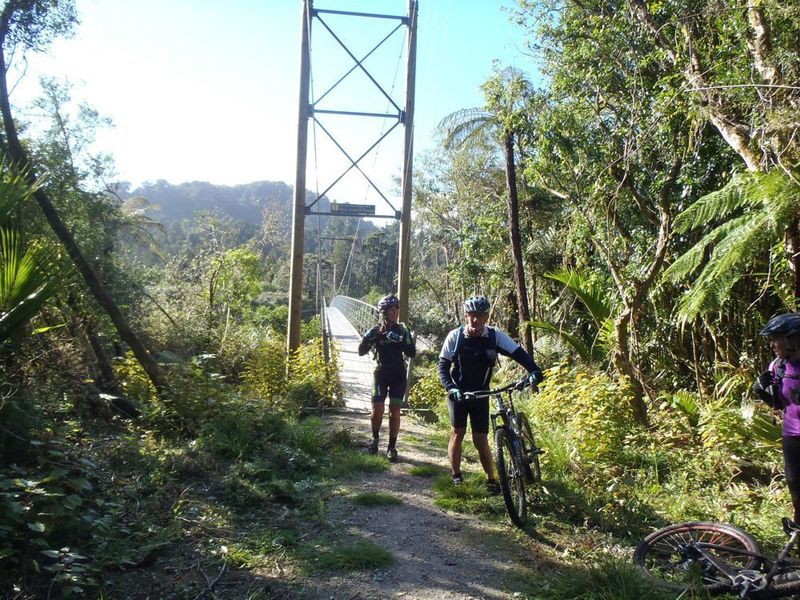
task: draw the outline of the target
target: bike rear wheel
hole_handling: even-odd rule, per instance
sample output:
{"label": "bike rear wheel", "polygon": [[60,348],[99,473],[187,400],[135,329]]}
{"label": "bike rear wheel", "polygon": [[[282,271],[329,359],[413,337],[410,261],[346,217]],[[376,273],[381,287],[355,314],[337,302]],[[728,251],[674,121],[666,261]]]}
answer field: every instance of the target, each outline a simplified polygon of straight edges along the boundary
{"label": "bike rear wheel", "polygon": [[512,522],[520,528],[524,527],[527,521],[527,499],[525,485],[525,474],[520,452],[515,450],[515,443],[509,436],[509,432],[503,428],[497,428],[495,432],[495,461],[501,489],[506,507]]}
{"label": "bike rear wheel", "polygon": [[705,548],[706,551],[723,560],[728,564],[739,569],[758,569],[762,560],[757,556],[762,553],[759,544],[747,533],[730,525],[708,522],[686,522],[665,527],[650,534],[635,549],[633,560],[649,574],[654,577],[667,582],[677,589],[686,589],[699,584],[710,593],[720,593],[730,589],[728,578],[709,565],[703,565],[700,561],[686,557],[680,548],[692,541],[703,542],[721,547],[719,548]]}
{"label": "bike rear wheel", "polygon": [[539,450],[536,444],[532,429],[525,414],[518,413],[517,417],[523,445],[522,451],[525,470],[529,483],[539,484],[541,480],[541,473],[539,459]]}

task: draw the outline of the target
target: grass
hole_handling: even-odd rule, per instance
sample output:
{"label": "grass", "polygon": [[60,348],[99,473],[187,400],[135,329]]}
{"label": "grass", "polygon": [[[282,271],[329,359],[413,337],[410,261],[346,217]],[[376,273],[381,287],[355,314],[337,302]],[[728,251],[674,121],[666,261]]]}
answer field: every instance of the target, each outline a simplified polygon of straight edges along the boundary
{"label": "grass", "polygon": [[375,506],[398,505],[402,503],[401,499],[388,493],[378,492],[364,492],[355,495],[352,499],[354,503],[364,506]]}
{"label": "grass", "polygon": [[515,597],[533,600],[640,600],[644,598],[651,600],[674,600],[678,597],[685,598],[698,598],[696,595],[684,596],[648,577],[629,562],[615,558],[603,557],[589,565],[553,571],[544,570],[537,574],[536,581],[521,582],[524,591],[515,592]]}
{"label": "grass", "polygon": [[410,468],[408,472],[412,475],[423,477],[431,477],[443,474],[443,469],[439,466],[427,464],[423,464],[421,465],[416,465]]}
{"label": "grass", "polygon": [[485,477],[481,474],[470,473],[464,475],[464,483],[460,486],[454,486],[449,474],[438,477],[434,482],[433,487],[435,495],[434,504],[441,508],[455,512],[471,514],[477,514],[494,517],[505,514],[505,508],[501,496],[492,497],[488,496],[486,488]]}
{"label": "grass", "polygon": [[336,478],[345,478],[359,472],[381,472],[389,469],[389,464],[383,455],[379,454],[369,454],[356,448],[345,448],[334,451],[329,462],[321,473],[325,476]]}
{"label": "grass", "polygon": [[394,561],[394,556],[387,550],[371,542],[364,540],[357,540],[348,542],[334,543],[327,547],[316,546],[312,549],[307,549],[307,552],[313,552],[313,557],[309,557],[311,565],[317,570],[351,571],[375,569],[387,566]]}

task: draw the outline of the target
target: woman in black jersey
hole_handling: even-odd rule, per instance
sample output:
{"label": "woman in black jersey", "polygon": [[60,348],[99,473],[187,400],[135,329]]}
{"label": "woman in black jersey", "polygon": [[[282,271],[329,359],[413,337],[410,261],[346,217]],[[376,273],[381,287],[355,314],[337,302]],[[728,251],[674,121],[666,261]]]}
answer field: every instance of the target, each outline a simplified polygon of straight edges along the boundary
{"label": "woman in black jersey", "polygon": [[379,445],[379,433],[384,414],[385,400],[388,394],[390,407],[387,457],[392,463],[397,460],[396,443],[400,425],[400,410],[407,386],[405,356],[414,358],[416,351],[411,334],[403,324],[398,322],[400,305],[399,299],[392,294],[382,298],[377,305],[379,315],[378,324],[366,332],[359,345],[358,352],[362,356],[374,348],[376,364],[373,387],[372,400],[371,425],[373,438],[368,448],[370,453],[377,453]]}

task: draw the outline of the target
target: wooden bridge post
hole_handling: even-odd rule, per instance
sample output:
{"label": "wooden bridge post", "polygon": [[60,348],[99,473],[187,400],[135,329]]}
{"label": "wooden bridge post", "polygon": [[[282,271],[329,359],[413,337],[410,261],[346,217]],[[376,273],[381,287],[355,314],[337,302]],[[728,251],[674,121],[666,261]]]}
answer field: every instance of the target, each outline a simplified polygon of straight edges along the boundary
{"label": "wooden bridge post", "polygon": [[287,333],[287,350],[290,352],[299,348],[301,340],[303,271],[306,180],[307,141],[309,109],[310,65],[309,43],[311,22],[310,14],[313,7],[313,0],[303,0],[301,39],[300,73],[296,171],[293,199],[292,260],[290,272],[289,311]]}
{"label": "wooden bridge post", "polygon": [[409,287],[410,257],[410,239],[413,161],[413,131],[415,88],[416,42],[418,5],[416,0],[409,0],[408,11],[409,26],[407,72],[406,101],[403,121],[405,130],[402,190],[402,205],[399,240],[398,279],[398,295],[401,303],[399,321],[406,322],[408,318],[410,299]]}

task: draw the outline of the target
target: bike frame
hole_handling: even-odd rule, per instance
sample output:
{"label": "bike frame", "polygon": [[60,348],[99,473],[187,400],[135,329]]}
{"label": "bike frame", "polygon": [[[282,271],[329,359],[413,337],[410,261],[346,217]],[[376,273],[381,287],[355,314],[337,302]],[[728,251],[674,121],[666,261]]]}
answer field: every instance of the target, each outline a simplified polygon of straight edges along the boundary
{"label": "bike frame", "polygon": [[[691,541],[681,548],[688,558],[710,565],[719,572],[729,578],[731,588],[739,593],[739,598],[744,600],[750,592],[757,592],[766,589],[772,582],[777,575],[782,574],[788,566],[796,568],[800,566],[800,560],[791,558],[790,554],[800,539],[800,529],[788,519],[784,518],[783,522],[784,530],[789,534],[789,539],[774,561],[770,557],[748,551],[707,542]],[[768,571],[764,573],[747,569],[738,569],[727,564],[706,550],[723,550],[728,553],[758,558],[765,565],[771,565]]]}
{"label": "bike frame", "polygon": [[[494,398],[496,409],[491,415],[492,432],[500,428],[505,428],[509,433],[512,440],[518,439],[521,434],[513,418],[516,414],[515,408],[513,402],[512,391],[524,389],[523,385],[527,385],[527,380],[521,380],[496,389],[486,391],[468,392],[464,393],[465,397],[470,398]],[[503,402],[503,394],[508,394],[508,403]],[[502,421],[501,425],[497,425],[497,417],[501,417]]]}

